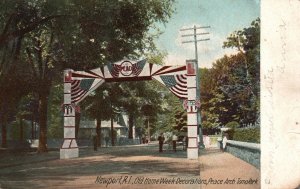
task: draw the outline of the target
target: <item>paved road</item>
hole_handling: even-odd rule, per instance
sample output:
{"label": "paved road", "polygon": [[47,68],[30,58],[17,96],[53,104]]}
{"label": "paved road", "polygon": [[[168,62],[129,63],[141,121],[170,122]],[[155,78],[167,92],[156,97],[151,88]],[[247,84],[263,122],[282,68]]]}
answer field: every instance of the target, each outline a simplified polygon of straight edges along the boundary
{"label": "paved road", "polygon": [[[238,166],[242,163],[251,168],[252,166],[226,153],[218,153],[219,151],[206,150],[202,152],[199,160],[187,160],[185,151],[180,150],[175,153],[173,151],[165,149],[164,153],[158,153],[158,143],[153,143],[149,145],[126,146],[118,147],[102,148],[95,152],[90,148],[80,149],[80,158],[65,160],[59,160],[59,151],[51,151],[46,154],[26,153],[0,153],[0,188],[31,188],[29,189],[42,188],[106,188],[115,189],[128,188],[133,189],[141,188],[188,189],[214,187],[218,185],[212,184],[205,185],[199,183],[217,177],[213,174],[219,173],[220,178],[233,178],[234,175],[227,176],[228,172],[222,172],[214,166],[225,166],[225,169],[231,169],[230,166]],[[226,157],[229,162],[234,161],[232,165],[224,165],[224,162],[217,159]],[[245,173],[237,172],[237,175]],[[253,174],[260,174],[254,171]]]}
{"label": "paved road", "polygon": [[[106,148],[102,148],[95,152],[91,148],[84,149],[80,149],[80,158],[65,160],[59,160],[59,151],[52,151],[44,155],[39,155],[35,153],[13,154],[9,154],[3,155],[0,159],[0,184],[2,188],[96,188],[156,188],[159,186],[166,188],[199,188],[198,184],[179,184],[181,185],[172,184],[173,179],[199,178],[199,164],[197,160],[186,160],[186,151],[179,151],[175,153],[171,151],[158,152],[158,146],[156,143],[148,145],[127,146]],[[167,179],[171,184],[160,184],[162,178],[166,183]],[[107,181],[112,183],[107,185]]]}

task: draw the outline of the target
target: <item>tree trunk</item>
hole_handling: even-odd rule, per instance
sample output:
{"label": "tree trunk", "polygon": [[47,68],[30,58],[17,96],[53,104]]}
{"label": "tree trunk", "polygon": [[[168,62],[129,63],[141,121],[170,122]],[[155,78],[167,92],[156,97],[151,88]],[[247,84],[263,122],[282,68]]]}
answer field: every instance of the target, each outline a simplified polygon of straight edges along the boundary
{"label": "tree trunk", "polygon": [[98,117],[97,119],[97,123],[95,124],[97,124],[96,128],[97,138],[97,144],[100,148],[101,146],[101,117]]}
{"label": "tree trunk", "polygon": [[23,140],[23,121],[21,117],[20,119],[20,138],[19,139],[21,143]]}
{"label": "tree trunk", "polygon": [[134,118],[132,114],[129,114],[129,128],[128,137],[129,139],[133,139],[133,118]]}
{"label": "tree trunk", "polygon": [[[47,152],[47,117],[48,99],[48,93],[43,93],[39,94],[39,129],[40,127],[39,136],[39,141],[38,152],[40,153]],[[45,85],[44,87],[46,87]]]}
{"label": "tree trunk", "polygon": [[35,121],[34,126],[34,139],[37,139],[37,131],[38,133],[37,127],[37,123]]}
{"label": "tree trunk", "polygon": [[[11,99],[7,99],[8,97],[5,92],[3,93],[1,93],[0,102],[0,124],[2,127],[2,134],[1,147],[6,148],[7,146],[7,127],[9,112],[9,107],[12,107],[8,105],[11,104],[7,101]],[[1,88],[1,92],[5,91],[5,88],[7,89],[5,86],[4,90],[2,89]],[[0,85],[1,87],[1,84],[4,82],[1,82]],[[5,81],[6,81],[6,79],[2,80]]]}
{"label": "tree trunk", "polygon": [[31,124],[31,138],[33,141],[34,137],[34,122],[32,117]]}
{"label": "tree trunk", "polygon": [[5,113],[3,115],[2,113],[2,117],[1,115],[2,119],[1,122],[0,122],[2,126],[2,137],[1,146],[2,148],[6,148],[7,146],[7,129],[6,131],[7,117]]}
{"label": "tree trunk", "polygon": [[115,143],[114,138],[115,140],[114,133],[113,120],[113,113],[111,116],[111,145],[114,146],[115,146]]}

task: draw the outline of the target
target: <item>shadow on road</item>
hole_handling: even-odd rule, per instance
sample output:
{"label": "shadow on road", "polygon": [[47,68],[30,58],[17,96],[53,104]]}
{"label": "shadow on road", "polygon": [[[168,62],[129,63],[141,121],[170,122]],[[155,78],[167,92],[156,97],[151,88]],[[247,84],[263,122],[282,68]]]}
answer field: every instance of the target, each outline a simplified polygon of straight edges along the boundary
{"label": "shadow on road", "polygon": [[90,148],[80,149],[80,157],[72,159],[62,160],[59,159],[59,151],[52,151],[42,155],[36,153],[26,154],[6,154],[5,157],[1,157],[0,160],[4,160],[0,164],[0,185],[4,188],[25,188],[18,185],[22,182],[22,186],[31,186],[31,188],[37,188],[45,182],[51,181],[57,184],[63,184],[63,182],[67,182],[77,180],[82,177],[90,177],[95,178],[100,175],[141,175],[172,176],[182,175],[191,176],[199,176],[199,165],[197,160],[191,161],[186,159],[186,151],[179,151],[175,152],[167,150],[162,153],[158,153],[158,146],[154,145],[142,145],[138,146],[128,146],[105,148],[99,148],[97,152]]}

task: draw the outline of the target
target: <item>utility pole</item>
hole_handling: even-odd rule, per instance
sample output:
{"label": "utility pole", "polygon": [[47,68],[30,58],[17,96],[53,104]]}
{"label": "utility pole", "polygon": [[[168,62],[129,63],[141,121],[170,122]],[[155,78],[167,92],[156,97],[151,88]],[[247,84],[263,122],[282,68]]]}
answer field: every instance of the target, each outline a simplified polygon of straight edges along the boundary
{"label": "utility pole", "polygon": [[[193,34],[185,34],[180,36],[183,37],[194,37],[194,39],[192,40],[183,41],[182,43],[194,43],[195,47],[195,59],[197,71],[196,84],[197,90],[196,94],[197,100],[201,101],[200,100],[200,76],[198,64],[198,57],[197,42],[206,41],[210,40],[209,38],[199,39],[197,39],[197,36],[206,35],[207,35],[210,33],[208,32],[197,33],[197,29],[206,29],[211,27],[209,26],[197,27],[195,24],[193,28],[180,29],[180,31],[193,31]],[[200,148],[205,148],[203,140],[202,126],[201,121],[200,109],[199,109],[197,117],[198,126],[199,126],[198,130],[199,134],[199,144]]]}

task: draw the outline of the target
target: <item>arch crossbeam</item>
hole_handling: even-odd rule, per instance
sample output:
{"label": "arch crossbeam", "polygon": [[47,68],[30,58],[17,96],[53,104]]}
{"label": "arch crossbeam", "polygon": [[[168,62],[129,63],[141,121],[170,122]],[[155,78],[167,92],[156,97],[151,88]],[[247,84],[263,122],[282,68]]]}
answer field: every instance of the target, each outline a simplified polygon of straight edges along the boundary
{"label": "arch crossbeam", "polygon": [[164,85],[175,95],[179,98],[183,99],[187,99],[187,87],[186,66],[164,66],[146,63],[146,60],[136,61],[123,60],[117,62],[113,64],[109,64],[99,68],[87,71],[69,71],[71,76],[72,81],[71,86],[71,95],[72,103],[78,104],[81,101],[93,91],[105,82],[112,82],[135,81],[150,80],[154,79]]}

